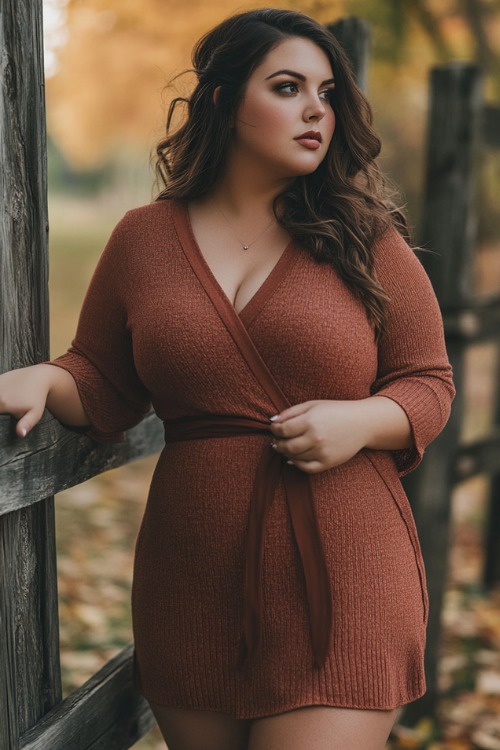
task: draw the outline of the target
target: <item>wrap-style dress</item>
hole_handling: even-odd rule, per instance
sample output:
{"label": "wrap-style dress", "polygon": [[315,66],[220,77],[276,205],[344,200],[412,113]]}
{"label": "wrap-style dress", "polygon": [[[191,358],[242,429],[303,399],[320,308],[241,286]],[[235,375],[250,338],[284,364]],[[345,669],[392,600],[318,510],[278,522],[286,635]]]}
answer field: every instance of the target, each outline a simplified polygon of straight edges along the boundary
{"label": "wrap-style dress", "polygon": [[[425,572],[413,516],[399,478],[418,466],[427,445],[441,432],[448,418],[454,391],[438,304],[429,280],[416,255],[393,228],[387,231],[374,246],[376,276],[389,296],[387,331],[377,346],[364,306],[330,265],[314,261],[305,249],[292,240],[259,290],[238,314],[215,278],[194,239],[185,202],[162,199],[127,212],[115,228],[97,265],[83,304],[76,335],[68,351],[50,362],[72,373],[90,422],[88,435],[99,442],[117,442],[153,408],[165,425],[165,444],[157,461],[136,546],[132,599],[135,685],[148,700],[167,706],[218,711],[240,718],[255,718],[313,705],[387,710],[414,700],[425,692],[423,660],[428,610]],[[375,395],[391,398],[405,410],[412,427],[415,447],[391,451],[363,449],[344,464],[312,476],[290,466],[270,446],[269,418],[289,405],[317,399],[342,400],[363,399]]]}

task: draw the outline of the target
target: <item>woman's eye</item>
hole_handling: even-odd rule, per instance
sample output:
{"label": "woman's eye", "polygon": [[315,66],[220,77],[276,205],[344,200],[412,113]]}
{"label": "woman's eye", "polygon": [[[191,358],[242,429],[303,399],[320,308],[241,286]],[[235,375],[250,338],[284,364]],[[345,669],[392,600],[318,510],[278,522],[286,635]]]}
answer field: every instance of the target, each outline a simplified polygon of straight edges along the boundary
{"label": "woman's eye", "polygon": [[275,89],[278,91],[287,94],[294,94],[298,92],[298,85],[294,82],[289,82],[287,83],[281,84]]}
{"label": "woman's eye", "polygon": [[330,101],[333,99],[334,89],[330,88],[323,91],[319,94],[321,98],[322,98],[326,101]]}

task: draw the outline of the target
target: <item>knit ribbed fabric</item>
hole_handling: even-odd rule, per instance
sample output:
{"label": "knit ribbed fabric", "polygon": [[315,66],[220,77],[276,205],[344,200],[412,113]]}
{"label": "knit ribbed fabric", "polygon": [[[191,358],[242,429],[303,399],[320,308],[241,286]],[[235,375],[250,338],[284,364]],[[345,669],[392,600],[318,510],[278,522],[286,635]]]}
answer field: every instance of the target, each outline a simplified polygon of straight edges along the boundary
{"label": "knit ribbed fabric", "polygon": [[[362,399],[373,395],[389,397],[401,405],[411,422],[416,447],[397,451],[362,450],[346,463],[310,478],[331,588],[333,617],[328,657],[320,670],[314,668],[304,575],[291,525],[283,485],[279,484],[266,520],[262,582],[262,634],[259,650],[243,673],[236,668],[244,605],[245,548],[249,505],[257,465],[268,440],[267,434],[214,437],[166,443],[155,470],[136,547],[132,602],[135,648],[135,681],[140,692],[154,703],[177,707],[220,711],[239,718],[256,718],[310,705],[389,709],[413,701],[425,692],[423,661],[428,605],[424,568],[413,517],[399,477],[417,467],[428,444],[438,435],[447,421],[454,392],[439,309],[432,287],[419,261],[394,229],[387,232],[374,248],[377,277],[390,297],[388,331],[377,347],[363,306],[331,267],[314,262],[305,251],[292,242],[262,286],[238,316],[219,286],[195,243],[184,203],[160,201],[128,212],[115,229],[99,261],[84,302],[75,338],[68,352],[51,362],[73,374],[91,424],[89,435],[102,442],[116,442],[153,407],[163,421],[215,415],[265,421],[279,410],[275,394],[280,390],[292,404],[314,399]],[[254,366],[244,354],[252,346],[263,362]]]}

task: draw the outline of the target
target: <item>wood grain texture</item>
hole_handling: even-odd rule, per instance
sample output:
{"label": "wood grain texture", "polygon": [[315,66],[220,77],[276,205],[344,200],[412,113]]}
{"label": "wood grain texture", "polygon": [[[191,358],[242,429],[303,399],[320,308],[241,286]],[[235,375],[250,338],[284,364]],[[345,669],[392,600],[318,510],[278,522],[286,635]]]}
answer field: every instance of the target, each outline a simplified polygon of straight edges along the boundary
{"label": "wood grain texture", "polygon": [[150,455],[160,450],[164,444],[163,423],[153,414],[145,418],[139,425],[128,432],[126,443],[101,445],[77,432],[63,427],[48,411],[42,420],[25,439],[18,438],[14,431],[14,420],[6,416],[0,417],[0,444],[2,448],[0,456],[0,515],[35,504],[41,499],[80,483],[98,474]]}
{"label": "wood grain texture", "polygon": [[0,18],[0,39],[2,78],[0,109],[0,203],[2,210],[0,217],[0,276],[2,287],[0,310],[0,367],[2,371],[39,362],[49,350],[48,307],[48,269],[47,248],[48,226],[46,174],[46,149],[41,0],[3,0]]}
{"label": "wood grain texture", "polygon": [[472,260],[476,234],[476,218],[473,204],[475,193],[475,163],[479,141],[482,104],[482,75],[477,65],[463,63],[454,63],[431,70],[431,99],[427,139],[427,161],[422,222],[419,234],[419,244],[433,252],[421,254],[420,258],[430,277],[443,310],[456,309],[471,301]]}
{"label": "wood grain texture", "polygon": [[12,613],[16,611],[15,600],[15,588],[14,583],[17,576],[17,561],[12,553],[13,541],[17,536],[17,520],[11,515],[0,520],[0,748],[8,750],[18,747],[17,665],[16,652],[15,623]]}
{"label": "wood grain texture", "polygon": [[[4,0],[0,17],[1,80],[0,97],[0,278],[0,371],[32,364],[48,356],[49,348],[48,336],[46,154],[41,0]],[[0,607],[0,745],[10,750],[18,747],[18,734],[32,725],[60,699],[60,685],[53,503],[50,499],[0,519],[1,570]]]}
{"label": "wood grain texture", "polygon": [[34,728],[22,736],[20,744],[21,750],[112,750],[124,750],[132,745],[154,725],[154,719],[146,702],[132,688],[132,646],[130,646],[110,661],[86,683],[44,717]]}

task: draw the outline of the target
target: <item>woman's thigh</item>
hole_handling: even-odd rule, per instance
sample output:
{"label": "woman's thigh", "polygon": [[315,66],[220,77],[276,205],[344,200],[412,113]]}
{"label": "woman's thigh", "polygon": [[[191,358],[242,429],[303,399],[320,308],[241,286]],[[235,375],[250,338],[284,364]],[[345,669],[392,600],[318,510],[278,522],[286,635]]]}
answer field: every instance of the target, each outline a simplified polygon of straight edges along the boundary
{"label": "woman's thigh", "polygon": [[167,745],[168,750],[247,750],[251,721],[240,720],[218,712],[190,710],[165,707],[150,703],[151,708]]}
{"label": "woman's thigh", "polygon": [[247,750],[324,750],[383,750],[400,709],[388,710],[369,710],[347,709],[331,707],[313,706],[298,709],[274,716],[253,720]]}

